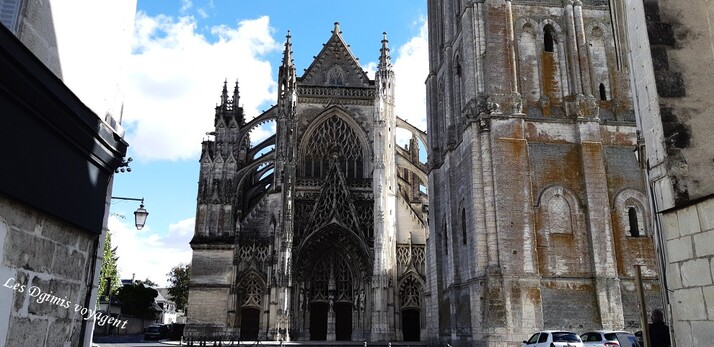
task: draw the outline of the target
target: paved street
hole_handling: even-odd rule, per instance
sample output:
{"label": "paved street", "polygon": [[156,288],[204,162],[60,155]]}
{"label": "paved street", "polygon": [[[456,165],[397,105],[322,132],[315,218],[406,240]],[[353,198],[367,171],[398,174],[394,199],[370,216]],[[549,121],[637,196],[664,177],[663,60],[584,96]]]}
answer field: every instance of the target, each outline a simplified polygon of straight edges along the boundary
{"label": "paved street", "polygon": [[[166,346],[172,343],[165,340],[158,341],[154,340],[146,341],[143,338],[143,334],[136,335],[129,335],[107,336],[94,336],[93,346],[102,347],[111,347],[118,346],[116,347],[144,346],[142,347],[151,346]],[[178,344],[177,342],[173,342],[174,346]]]}
{"label": "paved street", "polygon": [[[179,341],[170,341],[166,340],[154,341],[145,341],[142,335],[123,335],[121,336],[95,337],[93,346],[100,347],[125,347],[140,346],[144,347],[149,346],[175,346],[179,345]],[[351,341],[311,341],[307,342],[283,342],[283,346],[301,346],[318,347],[339,346],[343,347],[352,346],[359,347],[363,346],[363,342]],[[367,346],[397,346],[404,347],[417,346],[421,347],[426,344],[423,342],[369,342]],[[239,343],[243,346],[280,346],[280,341],[261,341],[257,343],[254,341],[246,341]]]}

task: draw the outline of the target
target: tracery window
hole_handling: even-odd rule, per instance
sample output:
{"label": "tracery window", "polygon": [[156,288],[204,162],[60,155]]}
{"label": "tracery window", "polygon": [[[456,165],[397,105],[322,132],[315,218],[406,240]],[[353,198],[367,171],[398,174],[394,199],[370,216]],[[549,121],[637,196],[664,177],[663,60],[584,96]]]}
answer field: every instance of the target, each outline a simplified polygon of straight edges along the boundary
{"label": "tracery window", "polygon": [[351,275],[348,264],[345,260],[341,260],[337,269],[336,278],[337,276],[337,301],[351,301],[352,291],[352,280]]}
{"label": "tracery window", "polygon": [[346,121],[335,115],[324,121],[314,132],[308,142],[304,165],[304,175],[308,177],[325,177],[329,168],[329,163],[331,159],[337,160],[339,166],[346,178],[362,178],[363,174],[363,157],[361,145],[356,133]]}
{"label": "tracery window", "polygon": [[327,83],[328,85],[337,86],[342,86],[345,84],[345,80],[344,73],[340,67],[338,66],[333,66],[327,73]]}
{"label": "tracery window", "polygon": [[400,286],[399,291],[400,302],[401,308],[413,307],[420,308],[420,298],[421,286],[419,282],[413,275],[408,275],[402,282]]}
{"label": "tracery window", "polygon": [[313,296],[312,299],[315,300],[328,300],[328,289],[329,269],[329,265],[327,261],[320,261],[314,270],[312,279],[312,288],[311,288]]}
{"label": "tracery window", "polygon": [[258,277],[254,274],[250,274],[248,278],[244,280],[241,286],[241,291],[243,295],[242,307],[247,306],[256,306],[260,307],[263,291],[261,283]]}

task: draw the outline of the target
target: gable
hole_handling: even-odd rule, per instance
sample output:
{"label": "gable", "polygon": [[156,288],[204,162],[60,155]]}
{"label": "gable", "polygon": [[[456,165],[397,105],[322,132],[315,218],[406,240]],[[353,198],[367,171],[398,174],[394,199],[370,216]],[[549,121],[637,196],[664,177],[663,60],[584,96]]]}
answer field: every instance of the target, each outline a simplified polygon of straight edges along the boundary
{"label": "gable", "polygon": [[343,39],[337,23],[336,22],[332,35],[305,73],[300,79],[301,84],[325,86],[366,87],[370,86],[370,79],[359,64]]}

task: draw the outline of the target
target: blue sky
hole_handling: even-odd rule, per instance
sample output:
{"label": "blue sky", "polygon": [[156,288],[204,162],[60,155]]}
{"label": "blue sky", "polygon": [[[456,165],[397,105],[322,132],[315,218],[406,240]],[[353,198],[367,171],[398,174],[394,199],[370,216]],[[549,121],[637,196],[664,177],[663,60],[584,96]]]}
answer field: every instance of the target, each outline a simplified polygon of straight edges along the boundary
{"label": "blue sky", "polygon": [[[280,63],[286,32],[291,31],[295,62],[300,75],[330,36],[335,22],[339,22],[344,38],[366,71],[372,74],[378,57],[382,32],[387,32],[397,79],[397,114],[425,131],[424,84],[427,73],[426,30],[426,0],[294,1],[250,1],[236,0],[188,1],[139,0],[130,56],[122,68],[120,87],[124,99],[123,124],[129,144],[132,172],[115,175],[113,196],[144,197],[149,216],[146,227],[140,231],[133,229],[133,212],[138,206],[137,202],[119,201],[112,203],[109,227],[113,233],[114,246],[118,246],[120,274],[124,278],[148,278],[163,285],[171,266],[190,262],[191,252],[188,244],[193,233],[198,175],[198,158],[205,133],[212,130],[214,111],[225,78],[232,84],[238,78],[242,103],[249,120],[275,103],[277,67]],[[272,129],[265,128],[250,136],[256,140],[266,136]]]}

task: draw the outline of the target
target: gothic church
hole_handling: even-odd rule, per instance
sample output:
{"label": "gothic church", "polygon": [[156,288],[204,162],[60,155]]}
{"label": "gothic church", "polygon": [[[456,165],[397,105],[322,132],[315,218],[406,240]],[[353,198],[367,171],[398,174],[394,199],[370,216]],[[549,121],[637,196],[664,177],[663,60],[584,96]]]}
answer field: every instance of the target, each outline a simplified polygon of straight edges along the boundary
{"label": "gothic church", "polygon": [[[476,346],[518,346],[534,332],[546,328],[582,331],[593,328],[639,330],[636,269],[641,270],[648,307],[662,307],[644,177],[633,150],[638,144],[629,77],[626,35],[613,24],[619,20],[607,0],[429,0],[429,73],[426,79],[428,135],[394,115],[395,78],[385,36],[374,81],[367,76],[351,53],[336,25],[329,40],[302,76],[296,76],[288,34],[282,64],[276,105],[247,123],[239,104],[238,86],[230,96],[226,85],[216,111],[214,139],[203,143],[189,306],[189,331],[234,334],[244,339],[388,341],[426,341],[428,345]],[[250,130],[272,120],[277,134],[251,146]],[[409,129],[414,136],[407,148],[395,144],[395,128]],[[428,164],[419,163],[419,141],[428,147]]]}
{"label": "gothic church", "polygon": [[[386,34],[381,42],[379,63],[375,79],[370,79],[346,45],[337,22],[330,38],[302,76],[297,76],[292,57],[291,36],[287,36],[282,64],[279,69],[279,85],[276,105],[248,122],[243,116],[237,83],[231,96],[226,84],[215,112],[214,139],[203,142],[198,191],[195,235],[191,242],[193,253],[187,333],[232,335],[244,340],[396,340],[417,341],[425,339],[426,323],[425,289],[425,253],[428,205],[426,166],[419,161],[419,141],[426,142],[426,134],[396,116],[394,110],[395,79]],[[250,131],[268,122],[275,122],[276,133],[258,144],[251,144]],[[409,146],[398,146],[394,140],[397,126],[413,133]]]}

